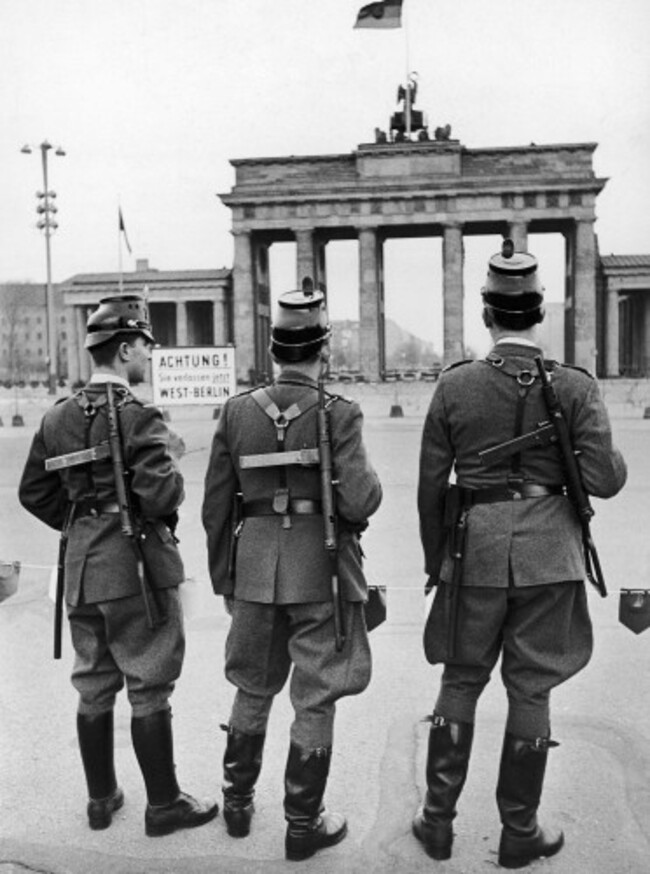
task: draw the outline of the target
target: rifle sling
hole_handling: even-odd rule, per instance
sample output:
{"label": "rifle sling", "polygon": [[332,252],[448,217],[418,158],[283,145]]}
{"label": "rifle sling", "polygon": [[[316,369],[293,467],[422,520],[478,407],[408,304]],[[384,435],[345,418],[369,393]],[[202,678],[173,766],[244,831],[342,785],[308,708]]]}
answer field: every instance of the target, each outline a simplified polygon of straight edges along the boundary
{"label": "rifle sling", "polygon": [[[285,451],[285,441],[286,431],[290,423],[317,404],[318,400],[309,400],[305,397],[294,403],[284,410],[280,410],[266,389],[262,387],[255,390],[252,394],[253,399],[263,411],[272,421],[276,429],[276,454],[282,456]],[[272,500],[273,512],[283,516],[283,527],[290,528],[291,524],[289,507],[290,503],[286,465],[279,462],[278,471],[280,486],[276,490]],[[251,467],[251,460],[249,456],[241,456],[245,461],[244,466]],[[261,462],[259,466],[266,466]]]}

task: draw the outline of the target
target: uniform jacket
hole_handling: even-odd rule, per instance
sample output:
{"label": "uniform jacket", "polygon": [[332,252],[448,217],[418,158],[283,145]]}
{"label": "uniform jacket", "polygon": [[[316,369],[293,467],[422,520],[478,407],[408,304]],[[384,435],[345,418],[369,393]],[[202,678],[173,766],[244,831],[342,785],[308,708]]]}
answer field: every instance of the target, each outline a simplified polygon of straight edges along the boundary
{"label": "uniform jacket", "polygon": [[[303,603],[330,600],[330,567],[324,544],[323,516],[319,515],[291,516],[291,528],[284,528],[281,515],[245,518],[238,544],[236,566],[236,583],[228,576],[228,556],[233,520],[232,511],[235,494],[241,489],[244,501],[270,500],[282,481],[279,468],[240,469],[240,456],[277,451],[275,424],[248,393],[244,393],[229,400],[223,408],[215,434],[206,478],[202,516],[207,535],[209,566],[214,592],[224,595],[234,594],[239,599],[265,603]],[[367,592],[358,537],[351,528],[363,528],[369,516],[377,510],[383,495],[379,480],[367,457],[362,438],[362,414],[358,404],[328,394],[330,429],[336,500],[340,524],[338,532],[338,567],[342,598],[353,601],[364,601]],[[317,384],[299,372],[286,370],[268,391],[280,410],[287,409],[301,398],[313,401],[313,406],[289,424],[286,433],[285,450],[317,447]],[[287,466],[286,470],[287,486],[293,499],[321,500],[319,467]]]}
{"label": "uniform jacket", "polygon": [[[183,478],[168,450],[169,432],[158,409],[142,403],[124,387],[115,384],[114,391],[122,438],[124,466],[135,512],[143,520],[145,537],[143,543],[148,578],[153,587],[164,588],[178,585],[184,578],[182,562],[172,534],[164,519],[175,512],[184,498]],[[59,402],[47,411],[33,440],[19,487],[19,500],[26,509],[51,527],[61,531],[68,505],[92,499],[102,502],[117,501],[111,458],[47,473],[44,466],[45,459],[83,449],[108,439],[105,385],[92,383],[82,390],[97,410],[87,435],[85,414],[77,395]],[[95,603],[137,594],[140,590],[135,553],[121,529],[119,513],[103,513],[97,517],[79,513],[70,528],[65,564],[66,600],[71,605],[78,604],[82,595],[86,603]]]}
{"label": "uniform jacket", "polygon": [[[421,446],[418,503],[421,536],[425,555],[425,571],[435,581],[451,582],[452,564],[448,554],[443,518],[444,499],[452,468],[459,486],[477,489],[506,484],[511,468],[509,459],[487,467],[482,464],[477,453],[515,437],[515,421],[519,386],[516,379],[484,360],[453,365],[441,374],[425,420]],[[510,576],[514,585],[525,586],[585,579],[585,569],[580,526],[574,508],[562,494],[536,498],[475,505],[469,513],[462,581],[465,585],[507,587]],[[601,499],[614,496],[626,481],[626,466],[620,452],[613,446],[609,419],[596,382],[585,370],[559,364],[551,375],[570,433],[586,492]],[[529,448],[521,454],[521,472],[526,480],[544,485],[563,485],[564,478],[559,451],[555,446]],[[504,359],[508,371],[537,373],[534,357],[542,351],[523,344],[509,343],[496,345],[492,352]],[[526,433],[548,418],[538,376],[526,396],[521,433]]]}

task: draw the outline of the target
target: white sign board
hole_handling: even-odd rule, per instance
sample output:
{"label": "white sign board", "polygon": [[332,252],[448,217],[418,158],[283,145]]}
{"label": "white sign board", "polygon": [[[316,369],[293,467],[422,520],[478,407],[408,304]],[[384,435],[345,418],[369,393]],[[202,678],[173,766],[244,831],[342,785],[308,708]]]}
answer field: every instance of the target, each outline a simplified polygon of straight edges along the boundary
{"label": "white sign board", "polygon": [[236,393],[235,348],[231,346],[211,346],[209,347],[179,347],[169,348],[155,347],[152,351],[152,377],[153,401],[157,406],[192,405],[221,406]]}

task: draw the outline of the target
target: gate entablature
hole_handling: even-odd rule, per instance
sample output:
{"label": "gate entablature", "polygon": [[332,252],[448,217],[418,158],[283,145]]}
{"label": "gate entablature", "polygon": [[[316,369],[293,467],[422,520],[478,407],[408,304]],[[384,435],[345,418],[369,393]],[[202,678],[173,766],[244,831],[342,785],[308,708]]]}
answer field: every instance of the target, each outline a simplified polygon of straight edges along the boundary
{"label": "gate entablature", "polygon": [[232,231],[235,237],[234,289],[235,304],[235,331],[241,360],[253,360],[257,369],[268,369],[266,350],[258,345],[259,326],[248,321],[268,317],[267,303],[260,304],[255,263],[259,250],[275,241],[294,239],[297,245],[297,285],[306,274],[325,286],[325,247],[329,239],[359,239],[361,368],[369,379],[381,378],[383,354],[383,240],[395,236],[443,237],[445,360],[463,356],[463,235],[507,233],[525,248],[529,232],[561,232],[567,240],[567,299],[573,311],[568,319],[567,359],[594,368],[596,248],[594,230],[596,198],[608,180],[596,177],[593,168],[594,143],[588,143],[470,149],[455,140],[363,144],[350,154],[232,160],[236,178],[232,190],[219,196],[232,211]]}

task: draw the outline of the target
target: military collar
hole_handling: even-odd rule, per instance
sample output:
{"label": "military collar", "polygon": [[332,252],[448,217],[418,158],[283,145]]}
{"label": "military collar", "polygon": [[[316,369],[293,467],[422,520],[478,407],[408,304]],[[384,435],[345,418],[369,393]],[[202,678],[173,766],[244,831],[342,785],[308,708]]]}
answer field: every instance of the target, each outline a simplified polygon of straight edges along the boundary
{"label": "military collar", "polygon": [[116,374],[97,372],[92,374],[87,385],[103,385],[109,382],[130,389],[129,382],[124,378]]}
{"label": "military collar", "polygon": [[317,387],[318,383],[301,371],[294,369],[284,369],[276,380],[276,384],[299,384],[313,387]]}
{"label": "military collar", "polygon": [[489,355],[499,357],[519,357],[534,358],[535,356],[543,354],[541,349],[538,345],[528,342],[518,341],[513,338],[506,338],[505,342],[496,343],[491,350]]}
{"label": "military collar", "polygon": [[494,343],[495,346],[502,345],[520,345],[537,348],[538,344],[536,342],[524,337],[519,337],[511,335],[504,335]]}

